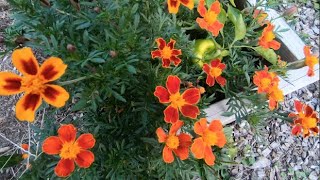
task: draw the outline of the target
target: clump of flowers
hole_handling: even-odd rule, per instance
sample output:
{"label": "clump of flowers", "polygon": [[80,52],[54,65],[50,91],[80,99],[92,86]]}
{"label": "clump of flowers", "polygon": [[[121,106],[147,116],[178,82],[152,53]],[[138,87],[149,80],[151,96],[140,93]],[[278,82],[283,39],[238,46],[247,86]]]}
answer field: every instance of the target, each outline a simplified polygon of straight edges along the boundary
{"label": "clump of flowers", "polygon": [[170,39],[170,41],[167,45],[163,38],[157,38],[156,41],[158,46],[158,50],[152,51],[151,54],[153,59],[156,58],[161,58],[162,60],[162,67],[167,68],[170,66],[171,62],[176,66],[177,66],[181,63],[181,59],[177,57],[182,54],[181,50],[175,49],[174,48],[176,41],[172,39]]}
{"label": "clump of flowers", "polygon": [[162,153],[164,162],[168,163],[172,163],[174,160],[173,152],[182,160],[184,160],[188,158],[189,154],[189,148],[192,142],[192,139],[190,135],[185,133],[181,133],[177,134],[177,131],[184,125],[183,121],[179,120],[172,124],[172,125],[168,134],[166,134],[164,130],[160,127],[156,130],[156,135],[157,133],[159,143],[165,143],[165,145]]}
{"label": "clump of flowers", "polygon": [[319,128],[317,125],[320,121],[319,116],[318,118],[318,113],[312,109],[309,105],[304,104],[299,101],[295,100],[294,103],[295,108],[297,112],[298,113],[290,113],[288,117],[293,118],[294,122],[292,130],[292,134],[297,136],[301,134],[303,137],[307,137],[311,135],[312,132],[315,136],[316,135],[319,133]]}
{"label": "clump of flowers", "polygon": [[194,119],[200,114],[199,108],[195,105],[199,102],[200,98],[200,90],[197,88],[190,88],[186,90],[181,94],[180,91],[180,85],[181,81],[179,77],[170,75],[167,79],[166,84],[166,88],[162,86],[157,86],[154,93],[155,96],[158,97],[160,103],[166,104],[170,103],[164,111],[164,118],[165,122],[170,123],[175,123],[179,118],[179,111],[181,112],[183,116],[188,117]]}
{"label": "clump of flowers", "polygon": [[58,136],[51,136],[44,140],[42,147],[43,152],[49,155],[59,155],[61,159],[58,163],[54,170],[56,175],[60,177],[66,177],[70,175],[74,171],[75,167],[74,162],[81,168],[89,168],[94,161],[94,154],[88,150],[94,147],[95,143],[95,139],[92,134],[88,133],[80,135],[76,140],[76,135],[77,131],[75,127],[71,124],[66,125],[62,125],[58,130]]}
{"label": "clump of flowers", "polygon": [[58,108],[64,106],[66,101],[69,99],[69,93],[65,89],[57,85],[51,84],[49,83],[58,79],[64,74],[67,67],[60,58],[55,57],[51,57],[46,60],[40,68],[31,48],[22,48],[14,51],[12,55],[12,61],[14,65],[23,75],[22,77],[13,73],[7,72],[0,72],[0,95],[12,95],[20,93],[25,92],[24,96],[17,102],[16,107],[16,115],[19,120],[24,121],[33,122],[35,118],[35,111],[39,108],[41,104],[43,99],[49,104]]}

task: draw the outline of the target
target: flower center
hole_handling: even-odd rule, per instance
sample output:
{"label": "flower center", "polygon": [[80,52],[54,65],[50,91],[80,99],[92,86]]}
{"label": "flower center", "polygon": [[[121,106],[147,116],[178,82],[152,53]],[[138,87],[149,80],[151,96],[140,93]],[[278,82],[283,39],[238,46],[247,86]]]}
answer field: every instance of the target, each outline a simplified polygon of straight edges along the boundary
{"label": "flower center", "polygon": [[217,15],[219,14],[217,14],[213,11],[208,11],[205,16],[204,19],[209,25],[212,25],[217,19]]}
{"label": "flower center", "polygon": [[64,159],[75,159],[80,152],[80,146],[79,148],[78,143],[74,142],[65,142],[63,145],[63,146],[60,153],[60,157]]}
{"label": "flower center", "polygon": [[271,83],[271,79],[267,78],[262,78],[260,84],[261,84],[261,88],[263,89],[268,88]]}
{"label": "flower center", "polygon": [[171,57],[172,51],[170,48],[171,47],[165,46],[162,51],[162,57],[165,59],[169,59]]}
{"label": "flower center", "polygon": [[267,33],[266,31],[265,37],[265,41],[268,42],[272,41],[275,37],[274,33],[272,31],[268,31]]}
{"label": "flower center", "polygon": [[318,58],[314,56],[308,56],[310,57],[306,57],[305,64],[306,62],[306,65],[310,67],[311,66],[312,67],[316,64],[318,63]]}
{"label": "flower center", "polygon": [[315,118],[310,118],[304,117],[306,118],[302,118],[302,126],[305,128],[309,128],[307,129],[312,128],[313,128],[317,126],[317,119]]}
{"label": "flower center", "polygon": [[179,145],[179,141],[178,137],[174,135],[170,135],[167,139],[166,141],[166,145],[171,149],[177,149]]}
{"label": "flower center", "polygon": [[210,74],[211,76],[217,78],[215,77],[219,77],[222,73],[222,70],[220,68],[214,67],[210,69]]}
{"label": "flower center", "polygon": [[43,91],[44,87],[44,83],[45,84],[42,79],[41,79],[37,76],[25,76],[24,78],[23,76],[22,83],[22,87],[24,90],[25,91],[29,93],[31,92],[35,94],[37,94]]}
{"label": "flower center", "polygon": [[171,95],[170,96],[171,105],[175,108],[177,108],[183,106],[185,104],[185,100],[184,100],[179,92],[176,93]]}
{"label": "flower center", "polygon": [[213,132],[207,129],[204,133],[203,136],[202,135],[204,141],[206,145],[212,146],[216,144],[217,141],[217,137],[216,133]]}

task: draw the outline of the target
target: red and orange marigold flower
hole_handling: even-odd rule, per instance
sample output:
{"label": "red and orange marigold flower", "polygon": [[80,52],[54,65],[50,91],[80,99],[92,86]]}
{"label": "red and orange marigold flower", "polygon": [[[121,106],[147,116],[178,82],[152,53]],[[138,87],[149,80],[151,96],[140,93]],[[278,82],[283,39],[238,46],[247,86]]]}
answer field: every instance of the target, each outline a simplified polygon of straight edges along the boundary
{"label": "red and orange marigold flower", "polygon": [[259,45],[264,48],[268,48],[267,49],[271,48],[275,50],[278,50],[280,48],[281,44],[275,40],[275,34],[273,32],[274,27],[270,22],[269,24],[268,22],[267,27],[264,28],[261,37],[259,39]]}
{"label": "red and orange marigold flower", "polygon": [[169,75],[167,79],[166,84],[166,88],[162,86],[157,86],[155,90],[154,95],[159,98],[160,103],[166,104],[169,103],[169,105],[164,111],[164,118],[165,122],[170,123],[174,123],[178,121],[179,119],[179,109],[183,116],[188,117],[194,119],[200,114],[199,108],[195,105],[199,102],[200,98],[200,90],[197,88],[190,88],[186,90],[181,94],[180,93],[180,79],[176,76]]}
{"label": "red and orange marigold flower", "polygon": [[319,62],[319,60],[317,56],[316,55],[312,55],[311,52],[310,48],[309,46],[305,46],[304,48],[305,60],[305,64],[309,67],[307,75],[310,76],[314,76],[314,65],[318,64]]}
{"label": "red and orange marigold flower", "polygon": [[194,8],[194,0],[167,0],[167,1],[169,12],[170,13],[176,14],[178,12],[180,4],[184,5],[185,6],[191,10]]}
{"label": "red and orange marigold flower", "polygon": [[207,75],[206,83],[210,86],[213,86],[215,83],[216,80],[221,86],[224,86],[226,84],[226,80],[225,78],[221,76],[222,72],[226,67],[227,66],[218,59],[216,60],[212,60],[210,64],[204,64],[203,66],[203,70]]}
{"label": "red and orange marigold flower", "polygon": [[192,142],[192,139],[190,135],[185,133],[181,133],[177,135],[177,131],[183,126],[183,121],[179,120],[172,124],[168,136],[160,126],[156,131],[156,135],[157,133],[159,143],[165,143],[165,144],[162,155],[163,155],[163,160],[167,163],[172,163],[174,160],[173,152],[182,160],[184,160],[188,158],[189,154],[189,148]]}
{"label": "red and orange marigold flower", "polygon": [[298,135],[302,134],[304,138],[305,137],[309,137],[311,131],[315,135],[317,135],[319,133],[319,129],[317,125],[320,121],[320,120],[316,111],[315,111],[308,105],[304,104],[299,101],[295,100],[294,103],[296,109],[298,113],[290,113],[289,116],[290,117],[294,119],[294,123],[292,131],[293,136],[294,135]]}
{"label": "red and orange marigold flower", "polygon": [[219,1],[215,1],[211,6],[210,9],[207,10],[205,6],[205,2],[204,0],[200,0],[199,3],[199,4],[197,9],[199,13],[203,18],[197,18],[196,21],[202,29],[205,29],[210,32],[215,36],[218,36],[219,32],[223,27],[224,25],[218,20],[218,16],[220,13],[221,9]]}
{"label": "red and orange marigold flower", "polygon": [[283,91],[282,90],[277,87],[279,86],[271,86],[271,87],[267,93],[267,94],[269,101],[269,108],[270,110],[274,110],[274,109],[278,108],[278,102],[282,102],[284,99]]}
{"label": "red and orange marigold flower", "polygon": [[204,159],[206,163],[207,164],[211,166],[214,165],[215,157],[212,151],[212,150],[211,146],[215,146],[215,145],[221,148],[226,144],[226,139],[225,135],[223,131],[223,127],[220,121],[221,120],[213,120],[207,127],[207,120],[206,118],[202,118],[197,122],[195,123],[194,128],[194,132],[201,137],[199,137],[195,139],[191,147],[191,151],[194,155],[195,158],[200,159]]}
{"label": "red and orange marigold flower", "polygon": [[95,144],[95,140],[92,134],[88,133],[80,135],[77,140],[76,137],[77,129],[71,124],[66,125],[62,125],[58,130],[58,136],[50,136],[43,142],[42,149],[43,152],[49,155],[59,155],[61,158],[54,170],[56,175],[60,177],[66,177],[70,175],[74,171],[75,167],[74,162],[81,168],[88,168],[93,163],[94,159],[94,154],[87,149],[93,148]]}
{"label": "red and orange marigold flower", "polygon": [[181,50],[175,49],[174,48],[176,41],[172,39],[170,39],[170,41],[167,45],[163,38],[157,38],[156,41],[158,46],[158,50],[153,51],[152,50],[151,55],[153,59],[158,57],[162,59],[162,65],[164,68],[168,68],[170,66],[171,62],[176,66],[177,66],[181,63],[181,59],[177,57],[182,54]]}
{"label": "red and orange marigold flower", "polygon": [[49,58],[39,67],[38,63],[31,49],[32,48],[23,48],[14,51],[12,55],[12,61],[14,66],[22,73],[22,77],[13,73],[7,72],[0,72],[0,95],[11,95],[20,93],[25,92],[24,96],[17,102],[16,107],[16,115],[19,120],[33,122],[35,118],[35,113],[41,104],[43,99],[49,104],[56,107],[62,107],[69,98],[68,92],[63,88],[57,85],[50,84],[49,82],[54,81],[61,77],[64,74],[67,67],[60,58],[54,57]]}

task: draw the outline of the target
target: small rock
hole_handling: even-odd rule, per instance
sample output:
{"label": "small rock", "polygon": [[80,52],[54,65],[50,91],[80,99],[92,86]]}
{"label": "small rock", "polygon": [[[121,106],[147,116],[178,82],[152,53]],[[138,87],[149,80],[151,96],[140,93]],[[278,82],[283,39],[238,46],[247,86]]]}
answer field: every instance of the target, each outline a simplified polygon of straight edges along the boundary
{"label": "small rock", "polygon": [[319,35],[319,28],[315,26],[311,27],[311,28],[315,34]]}
{"label": "small rock", "polygon": [[258,169],[262,168],[269,167],[271,163],[270,160],[264,157],[260,157],[262,158],[258,158],[260,159],[254,163],[251,167],[253,169]]}
{"label": "small rock", "polygon": [[268,148],[266,148],[266,149],[262,151],[262,155],[265,157],[267,157],[271,152],[272,151]]}
{"label": "small rock", "polygon": [[311,180],[318,180],[317,173],[314,171],[310,173],[309,178]]}
{"label": "small rock", "polygon": [[301,169],[303,168],[299,165],[297,165],[292,168],[296,171],[300,169]]}
{"label": "small rock", "polygon": [[11,149],[9,148],[11,147],[2,147],[4,148],[0,148],[0,154],[5,152]]}

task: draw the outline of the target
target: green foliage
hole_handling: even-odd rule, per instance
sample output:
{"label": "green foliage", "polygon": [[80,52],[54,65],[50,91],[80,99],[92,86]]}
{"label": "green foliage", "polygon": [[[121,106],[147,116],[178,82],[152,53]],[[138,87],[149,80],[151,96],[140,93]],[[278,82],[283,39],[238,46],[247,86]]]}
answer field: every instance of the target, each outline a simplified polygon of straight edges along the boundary
{"label": "green foliage", "polygon": [[0,170],[1,169],[13,166],[18,164],[22,162],[23,160],[22,155],[20,154],[11,154],[13,155],[1,156],[0,157],[0,168],[1,166]]}

